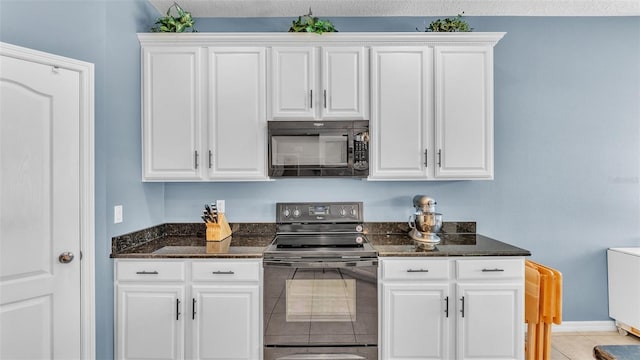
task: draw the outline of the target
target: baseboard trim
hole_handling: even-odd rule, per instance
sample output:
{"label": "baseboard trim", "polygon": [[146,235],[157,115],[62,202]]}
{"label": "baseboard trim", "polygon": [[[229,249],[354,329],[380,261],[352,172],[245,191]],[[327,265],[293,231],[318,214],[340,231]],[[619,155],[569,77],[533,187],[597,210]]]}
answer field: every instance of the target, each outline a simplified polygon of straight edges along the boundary
{"label": "baseboard trim", "polygon": [[564,321],[559,325],[553,325],[552,332],[588,332],[611,331],[618,331],[614,320],[609,321]]}

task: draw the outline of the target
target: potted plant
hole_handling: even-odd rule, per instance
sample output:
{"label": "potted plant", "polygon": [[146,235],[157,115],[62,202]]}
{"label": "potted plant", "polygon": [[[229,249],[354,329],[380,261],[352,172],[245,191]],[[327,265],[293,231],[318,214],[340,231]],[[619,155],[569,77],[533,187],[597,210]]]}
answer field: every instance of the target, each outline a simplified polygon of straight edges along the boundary
{"label": "potted plant", "polygon": [[[463,15],[459,14],[455,17],[442,19],[438,19],[432,22],[425,28],[424,32],[469,32],[473,31],[465,20],[462,20]],[[417,29],[417,27],[416,30],[421,31]]]}
{"label": "potted plant", "polygon": [[[167,9],[166,16],[157,19],[154,26],[151,29],[152,32],[184,32],[190,29],[193,32],[197,32],[194,28],[195,22],[190,13],[182,9],[176,2]],[[173,8],[178,16],[172,16],[171,12]]]}
{"label": "potted plant", "polygon": [[310,7],[308,14],[303,15],[298,17],[298,19],[293,21],[291,26],[288,32],[305,32],[321,34],[325,32],[339,32],[329,20],[322,20],[317,17],[312,17],[312,12]]}

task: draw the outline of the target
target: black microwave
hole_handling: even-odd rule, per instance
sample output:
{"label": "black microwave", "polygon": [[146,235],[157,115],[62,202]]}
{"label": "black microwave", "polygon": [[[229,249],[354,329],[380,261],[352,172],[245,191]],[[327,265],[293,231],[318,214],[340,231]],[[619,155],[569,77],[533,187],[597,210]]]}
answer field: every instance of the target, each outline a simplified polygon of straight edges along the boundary
{"label": "black microwave", "polygon": [[369,176],[369,120],[332,120],[330,121],[268,121],[268,173],[270,177],[356,177],[360,178]]}

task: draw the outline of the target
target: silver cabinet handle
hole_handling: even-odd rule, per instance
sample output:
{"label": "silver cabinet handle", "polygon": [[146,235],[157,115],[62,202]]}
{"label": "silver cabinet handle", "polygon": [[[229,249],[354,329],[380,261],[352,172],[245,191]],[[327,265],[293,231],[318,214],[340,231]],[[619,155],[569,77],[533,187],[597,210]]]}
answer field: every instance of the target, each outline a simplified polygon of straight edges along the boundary
{"label": "silver cabinet handle", "polygon": [[178,299],[176,299],[176,320],[179,320],[180,314],[181,316],[180,309],[180,300]]}
{"label": "silver cabinet handle", "polygon": [[69,263],[74,259],[74,254],[71,252],[64,252],[59,255],[59,262],[64,264]]}
{"label": "silver cabinet handle", "polygon": [[425,161],[424,159],[424,164],[425,168],[428,167],[428,149],[425,149],[424,151]]}
{"label": "silver cabinet handle", "polygon": [[313,106],[313,91],[311,88],[310,93],[310,107],[312,110]]}
{"label": "silver cabinet handle", "polygon": [[229,275],[233,275],[234,273],[234,271],[213,271],[212,274],[218,274]]}
{"label": "silver cabinet handle", "polygon": [[208,153],[208,167],[211,168],[212,168],[212,155],[213,155],[211,150],[209,150]]}
{"label": "silver cabinet handle", "polygon": [[445,313],[445,314],[448,319],[449,315],[449,299],[448,295],[445,299],[446,304]]}
{"label": "silver cabinet handle", "polygon": [[199,163],[199,157],[198,152],[196,149],[194,152],[194,163],[195,169],[198,169]]}
{"label": "silver cabinet handle", "polygon": [[496,268],[490,269],[484,268],[483,267],[482,272],[502,272],[506,271],[504,269]]}
{"label": "silver cabinet handle", "polygon": [[463,298],[462,296],[460,300],[461,302],[461,313],[463,319],[465,315],[465,300],[464,295]]}
{"label": "silver cabinet handle", "polygon": [[423,272],[429,272],[429,270],[427,269],[408,269],[407,271],[408,273]]}
{"label": "silver cabinet handle", "polygon": [[159,274],[158,271],[139,271],[137,272],[136,273],[136,274],[143,275],[157,275]]}
{"label": "silver cabinet handle", "polygon": [[323,99],[324,107],[326,110],[327,106],[327,91],[326,88],[323,92]]}
{"label": "silver cabinet handle", "polygon": [[192,320],[195,319],[196,311],[196,299],[194,298],[192,298]]}
{"label": "silver cabinet handle", "polygon": [[440,148],[438,151],[438,167],[441,167],[441,154],[442,152]]}

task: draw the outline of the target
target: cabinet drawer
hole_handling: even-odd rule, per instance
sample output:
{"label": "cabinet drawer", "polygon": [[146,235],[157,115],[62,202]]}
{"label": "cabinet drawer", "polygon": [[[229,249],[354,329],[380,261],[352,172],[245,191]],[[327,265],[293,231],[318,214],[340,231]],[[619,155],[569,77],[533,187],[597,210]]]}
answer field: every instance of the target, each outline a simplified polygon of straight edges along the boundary
{"label": "cabinet drawer", "polygon": [[492,279],[520,279],[524,278],[524,260],[520,259],[488,259],[484,260],[456,260],[457,279],[461,280]]}
{"label": "cabinet drawer", "polygon": [[185,267],[184,262],[178,261],[116,261],[116,281],[185,281]]}
{"label": "cabinet drawer", "polygon": [[233,261],[209,261],[205,262],[192,262],[192,281],[259,281],[260,279],[261,262]]}
{"label": "cabinet drawer", "polygon": [[445,280],[450,277],[449,264],[449,260],[406,259],[408,260],[401,259],[395,260],[382,260],[382,276],[383,280],[402,280],[425,279],[441,279]]}

